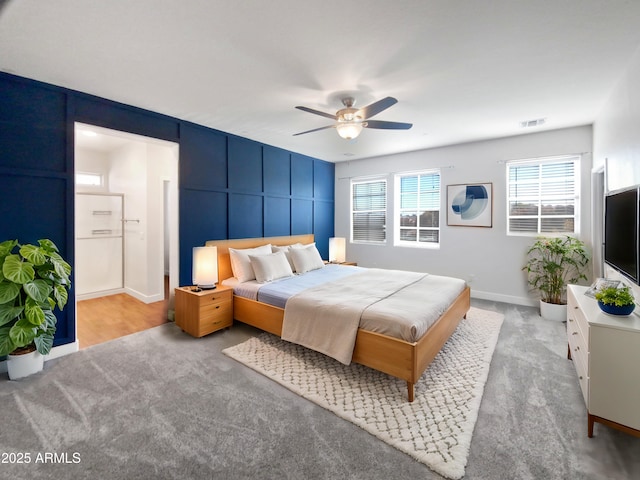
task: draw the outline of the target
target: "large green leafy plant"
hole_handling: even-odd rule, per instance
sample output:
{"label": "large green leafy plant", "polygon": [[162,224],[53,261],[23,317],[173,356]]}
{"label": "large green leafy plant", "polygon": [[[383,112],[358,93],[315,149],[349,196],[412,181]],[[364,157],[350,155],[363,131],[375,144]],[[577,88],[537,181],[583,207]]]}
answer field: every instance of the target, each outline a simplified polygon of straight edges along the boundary
{"label": "large green leafy plant", "polygon": [[60,255],[57,247],[50,239],[40,239],[37,245],[28,244],[22,245],[16,240],[10,240],[0,243],[0,357],[21,349],[36,350],[43,355],[48,354],[52,348],[57,321],[54,311],[56,307],[61,310],[66,306],[70,284],[71,267]]}
{"label": "large green leafy plant", "polygon": [[585,272],[589,260],[589,256],[584,243],[580,240],[569,236],[564,237],[540,238],[527,250],[527,261],[522,270],[526,271],[528,283],[532,289],[538,291],[543,302],[562,305],[566,303],[565,294],[567,285],[579,282],[581,280],[587,280]]}

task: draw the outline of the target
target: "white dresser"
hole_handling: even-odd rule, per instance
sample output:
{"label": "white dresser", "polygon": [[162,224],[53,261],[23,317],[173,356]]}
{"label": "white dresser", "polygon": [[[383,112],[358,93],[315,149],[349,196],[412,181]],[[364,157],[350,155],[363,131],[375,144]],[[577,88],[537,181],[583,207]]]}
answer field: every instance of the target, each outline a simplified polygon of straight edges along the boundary
{"label": "white dresser", "polygon": [[595,421],[640,437],[640,318],[633,314],[627,317],[617,317],[605,314],[599,308],[595,299],[584,295],[587,287],[569,285],[568,290],[567,329],[569,358],[573,360],[578,376],[588,413],[588,436],[592,438]]}

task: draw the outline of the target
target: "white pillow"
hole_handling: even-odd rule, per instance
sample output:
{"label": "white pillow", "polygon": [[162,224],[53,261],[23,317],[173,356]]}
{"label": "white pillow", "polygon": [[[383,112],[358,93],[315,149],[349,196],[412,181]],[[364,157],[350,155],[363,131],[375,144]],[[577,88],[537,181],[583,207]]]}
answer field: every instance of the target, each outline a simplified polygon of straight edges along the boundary
{"label": "white pillow", "polygon": [[292,270],[286,257],[284,252],[281,251],[270,254],[256,256],[252,255],[248,255],[255,274],[257,282],[264,283],[278,279],[293,276]]}
{"label": "white pillow", "polygon": [[289,247],[296,249],[308,248],[316,245],[314,241],[313,243],[305,244],[299,243],[293,244]]}
{"label": "white pillow", "polygon": [[256,255],[254,256],[271,254],[271,245],[267,244],[259,247],[247,249],[237,249],[229,248],[229,251],[232,269],[234,277],[238,279],[239,282],[245,282],[256,278],[248,255]]}
{"label": "white pillow", "polygon": [[324,263],[314,243],[301,248],[292,248],[290,251],[295,268],[296,273],[302,274],[306,272],[324,267]]}
{"label": "white pillow", "polygon": [[284,252],[285,256],[287,259],[293,272],[295,272],[295,266],[293,263],[290,252],[291,248],[296,248],[296,245],[298,245],[302,246],[302,244],[295,244],[295,245],[277,246],[273,245],[272,250],[274,253],[279,251]]}

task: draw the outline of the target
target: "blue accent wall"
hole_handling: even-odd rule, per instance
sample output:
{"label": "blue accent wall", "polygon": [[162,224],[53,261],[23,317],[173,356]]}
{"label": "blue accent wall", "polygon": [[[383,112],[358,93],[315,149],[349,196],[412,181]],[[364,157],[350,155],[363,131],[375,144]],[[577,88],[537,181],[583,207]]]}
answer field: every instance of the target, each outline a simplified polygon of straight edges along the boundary
{"label": "blue accent wall", "polygon": [[[80,122],[179,143],[179,202],[180,282],[183,286],[191,281],[191,249],[211,239],[275,236],[314,233],[322,257],[328,258],[328,239],[334,234],[334,164],[174,118],[109,100],[0,72],[0,218],[0,241],[15,238],[30,244],[40,238],[49,238],[57,244],[63,256],[73,265],[74,253],[74,122]],[[75,342],[74,289],[66,310],[58,315],[58,328],[54,345]]]}

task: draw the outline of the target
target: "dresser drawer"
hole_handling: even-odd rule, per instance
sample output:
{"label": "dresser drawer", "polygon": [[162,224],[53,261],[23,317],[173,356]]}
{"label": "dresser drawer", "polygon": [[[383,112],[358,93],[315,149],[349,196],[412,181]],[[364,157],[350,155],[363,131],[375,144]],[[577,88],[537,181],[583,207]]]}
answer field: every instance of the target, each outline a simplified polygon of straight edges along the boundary
{"label": "dresser drawer", "polygon": [[585,405],[588,410],[589,402],[589,384],[590,380],[588,375],[587,364],[583,361],[587,359],[583,356],[572,356],[573,360],[574,366],[576,370],[579,382]]}
{"label": "dresser drawer", "polygon": [[579,329],[582,336],[586,341],[586,345],[588,346],[588,339],[589,325],[584,313],[580,307],[572,292],[570,292],[568,296],[567,313],[567,328],[572,325]]}
{"label": "dresser drawer", "polygon": [[[580,310],[568,310],[567,332],[569,349],[578,377],[585,404],[588,409],[589,381],[588,371],[589,353],[586,340],[580,328],[579,323],[576,318],[576,313],[581,313]],[[567,308],[571,308],[570,303]]]}
{"label": "dresser drawer", "polygon": [[588,360],[589,350],[586,341],[577,325],[575,323],[567,322],[567,332],[570,351],[572,358],[580,357],[585,366],[588,366]]}
{"label": "dresser drawer", "polygon": [[567,325],[572,324],[579,329],[581,335],[585,341],[585,342],[588,347],[588,338],[589,328],[588,323],[586,319],[582,310],[576,306],[575,308],[568,309],[568,320]]}

